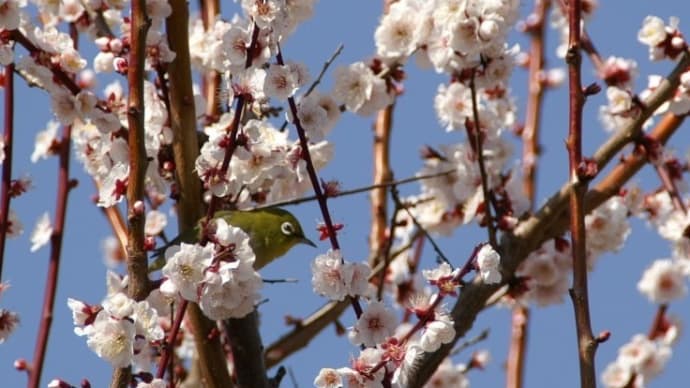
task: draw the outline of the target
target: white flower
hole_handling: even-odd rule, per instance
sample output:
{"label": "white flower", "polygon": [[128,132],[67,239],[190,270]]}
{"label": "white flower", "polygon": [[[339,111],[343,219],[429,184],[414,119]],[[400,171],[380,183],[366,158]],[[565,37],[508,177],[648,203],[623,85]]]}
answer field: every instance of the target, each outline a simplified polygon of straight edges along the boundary
{"label": "white flower", "polygon": [[31,252],[35,252],[49,242],[53,233],[53,229],[48,212],[45,212],[39,219],[32,233],[31,238],[32,245],[30,249]]}
{"label": "white flower", "polygon": [[455,336],[455,331],[453,322],[449,315],[441,313],[435,312],[435,316],[434,320],[426,324],[426,326],[420,340],[420,347],[426,352],[433,352],[439,349],[441,345],[451,342]]}
{"label": "white flower", "polygon": [[657,46],[665,40],[666,36],[665,25],[663,20],[658,17],[649,15],[645,17],[641,28],[638,33],[638,40],[642,43],[651,47]]}
{"label": "white flower", "polygon": [[52,120],[48,122],[46,129],[37,133],[34,145],[34,150],[31,156],[31,160],[34,164],[40,159],[46,159],[54,152],[53,145],[57,140],[57,131],[59,127],[59,123]]}
{"label": "white flower", "polygon": [[149,341],[153,341],[162,340],[165,336],[163,329],[159,323],[157,311],[150,305],[148,301],[141,301],[135,303],[133,306],[133,318],[135,323],[136,333],[144,337]]}
{"label": "white flower", "polygon": [[351,274],[349,281],[348,294],[351,296],[358,296],[367,297],[371,289],[369,281],[369,277],[371,273],[371,269],[368,263],[345,263],[352,269],[344,271]]}
{"label": "white flower", "polygon": [[441,363],[430,378],[428,382],[423,386],[426,388],[467,388],[470,386],[469,381],[465,374],[467,367],[463,364],[458,364],[454,365],[451,359],[447,357]]}
{"label": "white flower", "polygon": [[617,362],[629,367],[636,373],[641,375],[646,379],[656,376],[662,371],[672,352],[670,347],[659,342],[648,339],[646,335],[642,334],[636,334],[631,341],[620,348]]}
{"label": "white flower", "polygon": [[376,110],[381,108],[390,102],[391,97],[387,94],[385,82],[376,76],[368,66],[362,62],[356,62],[347,67],[339,67],[335,72],[336,79],[333,94],[334,98],[345,104],[346,108],[361,115],[365,116],[372,113]]}
{"label": "white flower", "polygon": [[644,273],[637,286],[639,291],[647,296],[653,303],[665,304],[685,296],[688,290],[681,266],[677,261],[666,259],[661,260],[656,260]]}
{"label": "white flower", "polygon": [[615,115],[619,115],[623,114],[633,108],[633,102],[631,93],[629,91],[613,86],[608,87],[606,93],[608,101],[608,110],[610,114]]}
{"label": "white flower", "polygon": [[297,108],[297,116],[301,125],[304,129],[308,137],[312,141],[317,142],[323,140],[329,128],[327,128],[328,123],[327,119],[328,119],[326,110],[321,107],[316,99],[307,97],[301,100]]}
{"label": "white flower", "polygon": [[382,343],[393,334],[397,323],[397,319],[394,313],[388,310],[382,302],[374,301],[369,304],[367,311],[364,311],[357,321],[350,334],[350,340],[355,344],[362,344],[366,346],[375,346]]}
{"label": "white flower", "polygon": [[319,372],[318,376],[314,379],[314,386],[318,388],[337,388],[342,387],[343,382],[341,377],[337,370],[330,368],[322,368]]}
{"label": "white flower", "polygon": [[339,368],[338,372],[341,376],[344,382],[344,387],[361,388],[378,388],[382,387],[381,382],[385,374],[385,368],[379,368],[372,376],[371,369],[381,361],[381,357],[383,353],[380,349],[372,348],[367,348],[362,350],[359,357],[352,362],[352,368]]}
{"label": "white flower", "polygon": [[126,288],[128,284],[128,276],[123,277],[113,271],[108,270],[106,274],[106,285],[107,295],[111,295],[122,292],[126,292]]}
{"label": "white flower", "polygon": [[606,368],[602,374],[601,379],[605,387],[612,388],[623,388],[627,386],[633,376],[632,372],[632,368],[628,364],[624,364],[617,361],[609,364]]}
{"label": "white flower", "polygon": [[114,71],[114,67],[113,63],[115,58],[115,54],[111,52],[103,52],[101,51],[94,57],[93,62],[93,68],[96,73],[108,73]]}
{"label": "white flower", "polygon": [[164,213],[157,210],[152,210],[147,213],[145,223],[144,229],[146,235],[153,236],[160,234],[167,225],[167,217]]}
{"label": "white flower", "polygon": [[312,265],[312,285],[315,293],[325,296],[332,300],[342,301],[348,293],[349,289],[349,281],[352,277],[352,272],[353,268],[342,263],[342,256],[340,250],[330,250],[325,254],[317,256]]}
{"label": "white flower", "polygon": [[285,65],[283,66],[275,64],[271,64],[267,71],[264,86],[264,93],[267,97],[281,100],[285,100],[293,95],[299,89],[298,79],[289,66]]}
{"label": "white flower", "polygon": [[588,254],[592,256],[596,256],[608,251],[618,251],[622,246],[630,233],[630,228],[628,220],[628,208],[623,197],[619,196],[614,196],[598,207],[591,213],[585,217],[585,226],[587,234],[586,242]]}
{"label": "white flower", "polygon": [[463,84],[458,82],[454,82],[447,86],[443,84],[438,87],[437,95],[434,100],[434,106],[438,118],[440,122],[445,128],[448,131],[464,128],[465,121],[473,115],[472,110],[471,90]]}
{"label": "white flower", "polygon": [[79,103],[76,98],[72,93],[61,87],[55,87],[51,94],[51,107],[58,121],[64,125],[71,125],[80,116],[79,107]]}
{"label": "white flower", "polygon": [[71,73],[76,73],[83,69],[87,65],[87,61],[81,57],[79,51],[72,49],[67,49],[62,51],[58,54],[59,58],[60,67],[64,70]]}
{"label": "white flower", "polygon": [[146,383],[142,381],[141,381],[137,384],[136,388],[168,388],[168,384],[166,380],[158,378],[154,378],[150,383]]}
{"label": "white flower", "polygon": [[104,310],[111,316],[115,318],[120,319],[127,317],[133,314],[135,302],[122,292],[118,292],[113,294],[108,295],[102,304]]}
{"label": "white flower", "polygon": [[18,28],[20,23],[21,17],[20,18],[21,13],[20,9],[26,6],[26,0],[5,0],[0,8],[0,30],[13,30]]}
{"label": "white flower", "polygon": [[107,174],[101,184],[99,194],[98,206],[105,207],[109,207],[118,203],[124,199],[126,192],[127,183],[129,175],[129,164],[117,163]]}
{"label": "white flower", "polygon": [[112,367],[119,368],[127,367],[131,364],[133,355],[135,331],[134,324],[129,320],[125,319],[117,320],[109,317],[108,313],[103,310],[98,315],[94,323],[84,329],[87,336],[87,345],[100,357],[111,363]]}
{"label": "white flower", "polygon": [[493,284],[500,283],[502,276],[499,268],[500,264],[500,255],[492,248],[490,244],[484,244],[477,254],[477,266],[483,281],[488,284]]}
{"label": "white flower", "polygon": [[398,2],[391,5],[388,12],[382,19],[375,33],[375,39],[378,55],[385,58],[396,58],[409,56],[416,49],[420,35],[419,30],[424,19],[416,10],[409,6],[407,2]]}
{"label": "white flower", "polygon": [[240,228],[230,225],[223,217],[219,217],[214,220],[216,230],[214,236],[220,246],[227,247],[234,243],[235,245],[233,253],[240,260],[253,263],[254,254],[249,243],[249,236]]}
{"label": "white flower", "polygon": [[72,312],[73,324],[77,326],[82,326],[86,323],[87,319],[91,317],[92,313],[90,306],[83,302],[69,297],[67,302],[68,306]]}
{"label": "white flower", "polygon": [[197,302],[198,292],[198,288],[205,275],[204,272],[212,260],[214,251],[214,244],[208,244],[202,248],[200,245],[183,243],[179,246],[172,246],[165,251],[166,263],[162,270],[162,275],[168,278],[161,286],[161,291],[168,294],[179,292],[182,297],[190,301]]}
{"label": "white flower", "polygon": [[217,268],[210,268],[206,271],[201,291],[199,304],[205,315],[214,320],[219,320],[231,318],[241,318],[252,312],[260,297],[259,291],[263,284],[261,277],[253,268],[255,257],[253,252],[249,246],[249,237],[237,227],[225,228],[230,233],[222,232],[226,235],[221,243],[227,242],[229,247],[235,246],[230,253],[235,260],[231,261],[221,260]]}
{"label": "white flower", "polygon": [[522,276],[528,278],[528,291],[525,295],[526,298],[534,301],[540,306],[545,306],[556,303],[561,303],[565,294],[570,286],[571,258],[569,255],[570,249],[557,250],[554,240],[546,241],[539,249],[532,252],[521,265],[516,273],[518,276]]}

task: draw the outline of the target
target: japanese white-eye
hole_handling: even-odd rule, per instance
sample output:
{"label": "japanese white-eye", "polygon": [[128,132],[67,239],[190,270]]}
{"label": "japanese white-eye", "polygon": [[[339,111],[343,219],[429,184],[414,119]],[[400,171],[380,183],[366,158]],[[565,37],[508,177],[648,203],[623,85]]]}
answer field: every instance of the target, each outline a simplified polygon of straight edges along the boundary
{"label": "japanese white-eye", "polygon": [[[258,270],[285,254],[293,247],[298,244],[305,244],[316,247],[312,241],[305,237],[302,227],[294,215],[287,211],[279,208],[267,208],[246,211],[234,210],[225,210],[217,211],[214,215],[214,219],[222,218],[230,225],[240,228],[250,237],[250,244],[256,257],[254,268]],[[204,219],[200,219],[195,228],[184,233],[172,240],[169,245],[181,242],[196,242],[201,239]],[[162,255],[151,264],[150,269],[155,270],[162,263],[158,263]],[[158,254],[162,253],[166,247],[156,250]]]}

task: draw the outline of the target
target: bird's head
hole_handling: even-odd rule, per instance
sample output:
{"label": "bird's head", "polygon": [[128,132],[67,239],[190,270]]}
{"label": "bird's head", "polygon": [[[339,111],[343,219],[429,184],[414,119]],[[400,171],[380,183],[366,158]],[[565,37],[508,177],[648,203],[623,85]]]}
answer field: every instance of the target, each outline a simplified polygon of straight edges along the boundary
{"label": "bird's head", "polygon": [[276,259],[284,255],[297,244],[304,244],[316,247],[314,243],[306,237],[300,223],[292,213],[279,208],[268,208],[248,211],[232,211],[220,217],[227,217],[226,221],[230,224],[240,228],[250,236],[251,244],[256,257],[255,268],[259,269]]}

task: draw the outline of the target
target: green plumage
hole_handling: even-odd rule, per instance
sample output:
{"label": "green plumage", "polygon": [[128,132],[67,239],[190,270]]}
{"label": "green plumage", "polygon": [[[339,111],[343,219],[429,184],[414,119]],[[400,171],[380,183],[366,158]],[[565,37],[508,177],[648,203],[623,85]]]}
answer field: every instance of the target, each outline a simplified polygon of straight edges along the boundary
{"label": "green plumage", "polygon": [[[268,208],[247,211],[229,210],[222,210],[214,213],[214,219],[223,218],[228,224],[240,228],[250,236],[250,244],[255,253],[256,259],[254,267],[257,271],[274,260],[286,254],[291,248],[300,243],[316,247],[314,243],[304,236],[303,230],[298,220],[288,211],[277,208]],[[194,229],[183,233],[171,241],[170,245],[182,242],[192,243],[200,241],[202,230],[202,218]],[[158,251],[160,255],[151,266],[152,271],[164,265],[164,259],[161,254],[167,246]],[[158,262],[161,258],[163,262],[162,265]]]}

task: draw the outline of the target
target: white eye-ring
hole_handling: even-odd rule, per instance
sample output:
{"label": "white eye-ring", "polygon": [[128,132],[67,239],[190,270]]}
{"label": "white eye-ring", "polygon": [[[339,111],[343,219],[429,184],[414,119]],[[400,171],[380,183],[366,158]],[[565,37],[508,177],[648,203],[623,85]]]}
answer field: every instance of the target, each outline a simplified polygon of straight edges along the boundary
{"label": "white eye-ring", "polygon": [[293,234],[295,232],[294,227],[289,221],[288,221],[281,223],[281,230],[283,234],[289,236]]}

